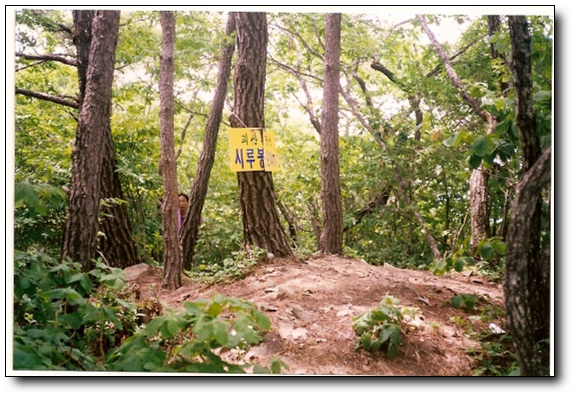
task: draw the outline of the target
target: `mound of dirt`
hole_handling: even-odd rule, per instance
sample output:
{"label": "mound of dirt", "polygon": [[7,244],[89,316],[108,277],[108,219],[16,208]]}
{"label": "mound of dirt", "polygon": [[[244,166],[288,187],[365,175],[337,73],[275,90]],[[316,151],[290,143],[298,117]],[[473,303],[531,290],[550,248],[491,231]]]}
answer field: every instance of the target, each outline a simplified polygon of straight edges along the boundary
{"label": "mound of dirt", "polygon": [[[375,266],[359,260],[336,256],[323,256],[301,262],[287,259],[275,259],[271,262],[258,265],[254,271],[244,279],[227,284],[209,286],[188,282],[176,291],[160,289],[162,274],[159,269],[148,269],[132,278],[136,282],[142,297],[156,296],[164,309],[182,307],[183,302],[211,297],[216,292],[254,302],[272,321],[272,330],[265,335],[263,342],[246,353],[227,360],[237,362],[245,361],[268,365],[270,357],[277,357],[287,364],[286,374],[321,375],[434,376],[457,376],[470,375],[473,361],[465,349],[479,345],[470,339],[460,321],[467,321],[469,316],[479,314],[451,307],[450,300],[456,294],[474,294],[480,296],[480,302],[501,306],[504,302],[501,285],[467,273],[436,276],[430,272],[395,268],[389,265]],[[390,359],[383,353],[373,354],[362,349],[355,350],[356,334],[352,328],[353,318],[376,307],[386,294],[401,300],[401,306],[414,307],[421,311],[416,318],[407,325],[398,357]],[[488,329],[487,325],[476,319],[472,319],[473,330]]]}

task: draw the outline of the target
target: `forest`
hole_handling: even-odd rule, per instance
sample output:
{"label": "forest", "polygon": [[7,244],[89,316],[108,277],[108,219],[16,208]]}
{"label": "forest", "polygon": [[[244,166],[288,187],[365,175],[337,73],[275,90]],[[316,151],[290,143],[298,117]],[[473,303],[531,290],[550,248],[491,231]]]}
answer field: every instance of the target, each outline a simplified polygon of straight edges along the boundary
{"label": "forest", "polygon": [[8,375],[78,372],[87,375],[106,373],[148,373],[314,375],[554,376],[552,143],[554,7],[547,5],[525,13],[488,14],[487,8],[464,14],[421,14],[377,11],[323,12],[168,9],[65,9],[9,7],[14,19],[13,95],[13,142],[6,153],[13,158],[13,203],[6,212],[13,217],[7,275]]}

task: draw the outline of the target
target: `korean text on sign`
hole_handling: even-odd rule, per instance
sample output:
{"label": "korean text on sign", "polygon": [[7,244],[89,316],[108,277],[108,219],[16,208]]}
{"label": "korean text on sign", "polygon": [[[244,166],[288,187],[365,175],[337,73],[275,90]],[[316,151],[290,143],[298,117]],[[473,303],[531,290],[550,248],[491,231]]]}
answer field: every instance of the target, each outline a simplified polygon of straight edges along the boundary
{"label": "korean text on sign", "polygon": [[254,171],[269,171],[277,169],[277,150],[275,147],[275,136],[272,131],[256,128],[233,128],[229,130],[229,154],[231,170],[235,172]]}

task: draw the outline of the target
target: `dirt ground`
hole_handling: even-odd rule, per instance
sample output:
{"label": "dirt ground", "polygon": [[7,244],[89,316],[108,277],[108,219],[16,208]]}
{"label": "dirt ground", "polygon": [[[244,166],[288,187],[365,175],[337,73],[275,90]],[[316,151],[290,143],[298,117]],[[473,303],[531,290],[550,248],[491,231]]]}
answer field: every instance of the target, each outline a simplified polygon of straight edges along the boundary
{"label": "dirt ground", "polygon": [[[466,352],[466,348],[477,347],[477,343],[471,340],[459,320],[468,321],[469,315],[480,315],[477,311],[469,312],[451,307],[450,301],[455,294],[475,294],[481,297],[481,302],[500,306],[503,302],[502,286],[466,272],[436,276],[429,272],[395,268],[389,265],[375,266],[359,260],[335,256],[324,256],[302,261],[278,259],[258,265],[252,273],[245,278],[231,283],[207,286],[187,281],[176,291],[160,290],[161,270],[156,268],[146,268],[142,271],[132,270],[128,279],[135,282],[144,296],[157,296],[164,309],[181,307],[183,302],[211,297],[216,292],[254,302],[272,321],[272,330],[265,334],[263,342],[238,356],[230,354],[229,360],[236,363],[245,361],[269,366],[270,357],[277,357],[289,367],[283,374],[320,375],[430,376],[470,376],[474,360]],[[362,349],[355,350],[356,334],[352,328],[352,318],[376,307],[386,294],[400,299],[401,305],[420,309],[420,314],[406,326],[399,354],[395,359],[390,359],[383,353],[372,354]],[[473,318],[473,330],[488,329],[488,325]]]}

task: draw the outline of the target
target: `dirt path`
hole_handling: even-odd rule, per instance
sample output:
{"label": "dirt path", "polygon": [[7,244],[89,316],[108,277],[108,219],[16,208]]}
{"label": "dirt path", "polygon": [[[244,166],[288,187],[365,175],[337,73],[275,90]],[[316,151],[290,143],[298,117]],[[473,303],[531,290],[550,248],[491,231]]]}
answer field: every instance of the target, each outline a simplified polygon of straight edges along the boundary
{"label": "dirt path", "polygon": [[[256,304],[272,320],[272,330],[266,334],[264,342],[234,361],[244,360],[267,365],[270,357],[276,356],[289,366],[287,374],[332,375],[395,375],[399,376],[470,375],[473,360],[465,352],[465,348],[478,346],[468,336],[455,317],[459,317],[466,321],[470,315],[480,315],[451,307],[449,301],[456,294],[478,294],[485,302],[497,305],[504,303],[501,285],[489,282],[481,278],[458,273],[436,276],[429,272],[400,269],[388,265],[374,266],[362,261],[342,257],[328,256],[303,261],[277,260],[259,266],[245,279],[228,284],[207,287],[189,283],[175,291],[157,290],[160,286],[160,270],[152,269],[135,278],[143,293],[154,290],[164,308],[180,307],[183,302],[209,297],[215,292],[248,300]],[[407,329],[399,355],[393,361],[383,354],[373,355],[367,351],[355,349],[356,335],[351,326],[352,318],[376,307],[385,294],[401,299],[401,305],[419,308],[421,313]],[[473,320],[474,329],[488,329],[481,321]]]}

